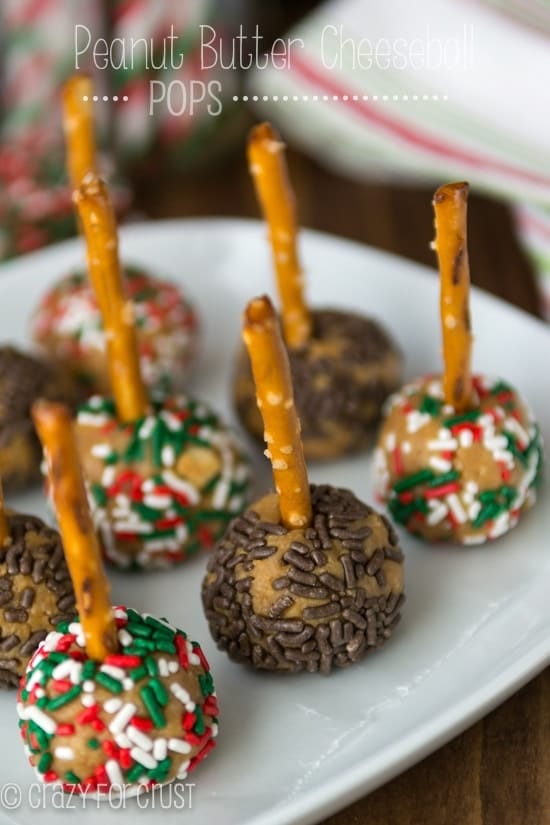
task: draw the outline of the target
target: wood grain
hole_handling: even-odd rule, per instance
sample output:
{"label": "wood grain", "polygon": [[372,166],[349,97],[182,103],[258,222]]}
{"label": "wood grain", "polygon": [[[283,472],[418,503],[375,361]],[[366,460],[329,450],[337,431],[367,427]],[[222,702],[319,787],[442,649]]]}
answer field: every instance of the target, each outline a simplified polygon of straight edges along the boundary
{"label": "wood grain", "polygon": [[[491,714],[416,766],[342,812],[326,820],[324,825],[514,825],[550,825],[550,680],[550,670],[546,671]],[[316,163],[295,152],[289,152],[289,167],[296,193],[301,224],[363,242],[424,263],[435,269],[435,256],[428,246],[433,237],[432,188],[399,188],[383,184],[358,184],[321,169]],[[508,209],[472,191],[469,207],[469,252],[473,283],[537,316],[539,307],[533,273],[516,240]],[[152,217],[220,215],[257,217],[257,207],[243,156],[228,157],[224,165],[194,178],[163,177],[149,167],[137,179],[139,208]]]}

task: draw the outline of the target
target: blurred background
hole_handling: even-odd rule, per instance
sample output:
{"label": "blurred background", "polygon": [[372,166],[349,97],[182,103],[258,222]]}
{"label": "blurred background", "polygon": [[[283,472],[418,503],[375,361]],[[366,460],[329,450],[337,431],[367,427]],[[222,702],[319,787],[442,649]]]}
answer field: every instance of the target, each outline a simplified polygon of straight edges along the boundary
{"label": "blurred background", "polygon": [[[258,211],[245,165],[244,146],[247,128],[261,117],[276,123],[289,147],[289,160],[301,224],[348,237],[433,265],[431,195],[435,186],[449,179],[468,179],[472,185],[469,227],[473,282],[541,317],[550,313],[550,154],[547,146],[549,101],[547,55],[550,9],[538,0],[421,0],[413,5],[407,0],[269,0],[114,0],[90,3],[79,0],[0,0],[0,258],[7,258],[69,235],[75,230],[65,172],[59,103],[59,84],[77,67],[94,75],[99,101],[94,104],[107,175],[116,185],[123,219],[207,215],[258,216]],[[177,37],[176,52],[183,66],[155,68],[138,57],[131,66],[121,66],[120,43],[142,38],[153,45],[158,63],[170,31]],[[295,40],[294,56],[263,68],[244,66],[257,41],[260,55],[274,44],[279,55],[290,38]],[[205,61],[200,31],[216,34]],[[244,57],[232,50],[238,35],[244,36]],[[106,58],[100,40],[117,45]],[[204,90],[204,100],[193,103],[193,90]]]}

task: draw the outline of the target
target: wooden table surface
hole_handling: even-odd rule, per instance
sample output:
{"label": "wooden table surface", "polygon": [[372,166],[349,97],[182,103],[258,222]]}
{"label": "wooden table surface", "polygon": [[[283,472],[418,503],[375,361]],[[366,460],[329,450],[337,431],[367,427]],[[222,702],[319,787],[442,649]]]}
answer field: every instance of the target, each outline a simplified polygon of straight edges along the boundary
{"label": "wooden table surface", "polygon": [[[487,717],[416,766],[342,812],[326,820],[324,825],[514,825],[543,825],[550,822],[550,675],[548,669]],[[299,154],[291,153],[289,161],[303,225],[361,241],[433,266],[435,258],[429,248],[432,232],[431,189],[359,184],[330,173]],[[506,208],[494,202],[473,195],[469,203],[469,249],[473,283],[532,313],[539,314],[533,274],[514,237],[513,226]],[[138,185],[138,205],[152,217],[212,215],[257,216],[257,208],[242,157],[232,157],[212,171],[192,177],[158,177],[152,187],[150,175],[144,175]]]}

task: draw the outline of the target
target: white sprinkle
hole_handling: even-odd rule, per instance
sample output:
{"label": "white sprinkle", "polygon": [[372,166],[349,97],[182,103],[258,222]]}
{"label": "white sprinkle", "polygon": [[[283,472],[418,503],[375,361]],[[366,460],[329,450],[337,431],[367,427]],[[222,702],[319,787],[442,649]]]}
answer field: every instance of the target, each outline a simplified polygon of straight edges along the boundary
{"label": "white sprinkle", "polygon": [[137,728],[132,725],[129,725],[126,731],[128,738],[137,746],[148,752],[152,751],[153,747],[153,740]]}
{"label": "white sprinkle", "polygon": [[448,508],[443,502],[439,501],[435,502],[436,501],[431,500],[429,505],[430,509],[430,513],[428,515],[426,520],[428,525],[432,526],[437,524],[441,522],[446,516],[448,512]]}
{"label": "white sprinkle", "polygon": [[101,479],[101,483],[104,488],[108,488],[114,483],[116,476],[116,469],[114,465],[109,465],[104,468]]}
{"label": "white sprinkle", "polygon": [[526,431],[516,419],[511,417],[507,417],[504,423],[504,429],[517,436],[520,449],[525,449],[528,445],[529,441],[529,437]]}
{"label": "white sprinkle", "polygon": [[195,504],[199,502],[200,497],[194,486],[185,480],[179,477],[175,474],[165,469],[162,473],[162,477],[166,484],[177,492],[181,493],[189,498],[191,504]]}
{"label": "white sprinkle", "polygon": [[175,453],[174,448],[170,445],[163,445],[161,452],[161,457],[162,465],[166,467],[170,467],[174,465],[175,461]]}
{"label": "white sprinkle", "polygon": [[115,736],[115,741],[117,745],[121,748],[126,749],[130,749],[133,745],[125,733],[121,733]]}
{"label": "white sprinkle", "polygon": [[462,540],[463,544],[470,545],[477,545],[485,543],[485,537],[482,535],[465,535]]}
{"label": "white sprinkle", "polygon": [[385,444],[386,449],[391,452],[395,449],[396,443],[396,436],[394,432],[390,432],[386,437]]}
{"label": "white sprinkle", "polygon": [[127,611],[120,607],[116,607],[114,611],[115,618],[122,619],[127,619]]}
{"label": "white sprinkle", "polygon": [[189,663],[192,665],[196,666],[200,666],[201,665],[201,661],[199,657],[194,653],[189,653]]}
{"label": "white sprinkle", "polygon": [[142,489],[144,493],[148,493],[152,492],[155,488],[155,484],[152,479],[146,479],[142,484]]}
{"label": "white sprinkle", "polygon": [[465,523],[467,520],[467,516],[465,511],[458,497],[454,492],[446,497],[446,500],[450,509],[458,523],[461,524]]}
{"label": "white sprinkle", "polygon": [[121,521],[116,521],[113,526],[115,533],[122,532],[132,532],[142,534],[148,534],[153,532],[153,526],[145,522]]}
{"label": "white sprinkle", "polygon": [[92,446],[90,453],[95,457],[102,459],[106,459],[111,455],[112,451],[111,447],[107,444],[96,444]]}
{"label": "white sprinkle", "polygon": [[100,667],[100,671],[118,680],[122,680],[126,675],[126,671],[119,667],[105,664]]}
{"label": "white sprinkle", "polygon": [[189,693],[178,683],[172,683],[170,686],[170,690],[177,699],[184,704],[187,704],[191,698]]}
{"label": "white sprinkle", "polygon": [[473,443],[473,434],[471,430],[467,429],[462,429],[459,433],[459,441],[460,447],[465,448],[469,448]]}
{"label": "white sprinkle", "polygon": [[495,519],[493,524],[489,532],[489,537],[494,539],[502,535],[507,532],[510,527],[510,523],[509,512],[504,511]]}
{"label": "white sprinkle", "polygon": [[168,410],[163,410],[160,415],[160,418],[167,424],[168,428],[172,431],[177,432],[181,430],[181,423],[179,419]]}
{"label": "white sprinkle", "polygon": [[70,760],[74,759],[74,752],[72,748],[67,746],[57,746],[54,751],[54,755],[57,759],[64,760]]}
{"label": "white sprinkle", "polygon": [[190,760],[186,760],[185,762],[182,762],[178,770],[177,777],[177,779],[184,780],[187,776],[187,774],[190,763]]}
{"label": "white sprinkle", "polygon": [[114,735],[121,733],[125,729],[129,722],[136,712],[137,708],[135,704],[131,703],[126,703],[119,711],[110,723],[109,728],[110,732]]}
{"label": "white sprinkle", "polygon": [[478,500],[474,500],[471,504],[468,509],[468,516],[471,521],[475,520],[479,514],[481,510],[481,504]]}
{"label": "white sprinkle", "polygon": [[69,678],[73,684],[79,684],[82,668],[82,664],[72,659],[65,660],[67,661],[62,662],[56,666],[52,673],[52,677],[55,679],[62,679]]}
{"label": "white sprinkle", "polygon": [[122,701],[114,696],[113,698],[109,699],[105,702],[103,706],[106,712],[110,714],[115,713],[122,707]]}
{"label": "white sprinkle", "polygon": [[132,747],[130,753],[131,757],[137,762],[147,769],[152,769],[157,767],[157,762],[152,755],[146,752],[138,747]]}
{"label": "white sprinkle", "polygon": [[212,506],[216,509],[221,509],[225,506],[230,488],[230,479],[222,477],[214,489],[212,500]]}
{"label": "white sprinkle", "polygon": [[82,685],[82,688],[85,693],[93,693],[95,690],[95,683],[91,680],[85,680]]}
{"label": "white sprinkle", "polygon": [[485,437],[483,441],[485,447],[492,451],[500,450],[504,450],[508,447],[508,442],[505,436],[499,435],[491,437]]}
{"label": "white sprinkle", "polygon": [[186,741],[175,738],[170,738],[168,741],[168,749],[174,752],[182,754],[188,754],[191,750],[191,745]]}
{"label": "white sprinkle", "polygon": [[62,638],[63,634],[54,631],[49,633],[42,645],[42,650],[46,652],[51,652],[56,648],[59,641]]}
{"label": "white sprinkle", "polygon": [[174,660],[170,660],[168,663],[168,667],[169,673],[175,674],[173,673],[179,672],[180,667],[178,662]]}
{"label": "white sprinkle", "polygon": [[196,705],[194,702],[190,701],[185,706],[186,710],[190,713],[192,713],[195,711]]}
{"label": "white sprinkle", "polygon": [[110,758],[105,764],[105,769],[108,777],[112,786],[116,788],[124,788],[125,782],[120,767],[116,760]]}
{"label": "white sprinkle", "polygon": [[130,677],[125,677],[122,681],[123,689],[128,691],[132,689],[133,688],[135,683],[134,682]]}
{"label": "white sprinkle", "polygon": [[219,728],[217,723],[213,722],[211,726],[211,734],[212,738],[216,738],[218,734]]}
{"label": "white sprinkle", "polygon": [[402,444],[402,449],[403,453],[407,454],[411,454],[412,449],[411,445],[409,441],[404,441]]}
{"label": "white sprinkle", "polygon": [[158,762],[162,761],[166,758],[167,754],[167,740],[164,738],[160,738],[155,740],[153,748],[153,756]]}
{"label": "white sprinkle", "polygon": [[80,698],[81,704],[85,707],[90,707],[94,705],[95,703],[95,697],[90,693],[84,693],[86,694],[81,694],[81,700]]}
{"label": "white sprinkle", "polygon": [[149,494],[144,497],[144,504],[149,507],[156,509],[163,510],[168,508],[172,504],[172,500],[170,496],[158,494]]}
{"label": "white sprinkle", "polygon": [[427,442],[428,449],[436,451],[438,450],[445,451],[452,451],[456,450],[458,446],[458,442],[454,439],[450,439],[446,440],[432,440]]}
{"label": "white sprinkle", "polygon": [[475,481],[469,480],[468,482],[467,480],[465,487],[468,492],[470,492],[474,495],[478,493],[479,487],[477,483]]}
{"label": "white sprinkle", "polygon": [[406,415],[406,422],[407,432],[411,433],[415,433],[432,420],[431,417],[428,413],[421,413],[417,410],[413,410]]}
{"label": "white sprinkle", "polygon": [[127,646],[133,643],[133,638],[125,628],[121,628],[118,632],[118,638],[122,646]]}
{"label": "white sprinkle", "polygon": [[54,734],[57,728],[56,722],[39,708],[35,705],[25,709],[23,717],[29,719],[39,726],[46,734]]}
{"label": "white sprinkle", "polygon": [[168,665],[166,660],[167,659],[161,658],[157,661],[160,676],[165,677],[169,675]]}
{"label": "white sprinkle", "polygon": [[452,463],[449,461],[437,456],[432,456],[429,460],[429,465],[435,469],[442,472],[449,472],[452,468]]}

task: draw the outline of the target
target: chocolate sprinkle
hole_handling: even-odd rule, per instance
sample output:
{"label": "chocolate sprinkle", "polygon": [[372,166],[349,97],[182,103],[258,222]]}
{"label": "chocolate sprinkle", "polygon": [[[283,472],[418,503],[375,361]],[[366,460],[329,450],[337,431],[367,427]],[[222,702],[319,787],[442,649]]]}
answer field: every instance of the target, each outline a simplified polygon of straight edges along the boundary
{"label": "chocolate sprinkle", "polygon": [[[42,451],[30,415],[31,404],[39,397],[65,402],[74,405],[77,401],[75,387],[70,379],[49,364],[21,352],[10,346],[1,346],[0,351],[0,474],[7,489],[18,488],[39,480]],[[13,450],[14,444],[20,444],[20,450]],[[19,463],[16,456],[21,456]]]}
{"label": "chocolate sprinkle", "polygon": [[[313,345],[300,350],[289,350],[289,358],[294,388],[296,406],[302,425],[302,435],[307,456],[321,458],[357,450],[367,445],[372,439],[373,429],[379,418],[383,401],[399,386],[401,356],[393,341],[383,327],[373,320],[353,313],[334,310],[315,310],[312,314],[313,325],[312,336]],[[238,414],[246,427],[259,439],[263,439],[263,428],[257,406],[247,353],[242,350],[237,361],[235,388],[235,402]],[[379,364],[387,359],[389,365],[387,371],[369,374],[365,368]],[[334,354],[330,357],[318,353],[326,349],[333,344]],[[323,543],[322,532],[314,525]],[[338,433],[338,439],[334,438],[335,429]]]}
{"label": "chocolate sprinkle", "polygon": [[[45,525],[42,520],[34,516],[8,513],[10,540],[8,549],[0,550],[0,687],[15,687],[29,659],[42,639],[61,621],[71,621],[76,612],[74,594],[58,533]],[[48,591],[52,592],[55,615],[48,614],[43,594]],[[17,628],[8,629],[8,625],[16,625]]]}
{"label": "chocolate sprinkle", "polygon": [[[403,558],[391,524],[348,491],[328,486],[312,486],[313,526],[296,533],[296,539],[283,547],[270,542],[270,536],[285,535],[261,520],[256,512],[250,511],[232,521],[226,535],[210,559],[202,591],[203,602],[212,635],[220,649],[226,650],[232,659],[263,669],[291,672],[302,671],[328,673],[335,667],[346,667],[382,645],[397,623],[405,596],[400,592],[380,593],[386,586],[385,563],[401,563]],[[257,554],[261,548],[269,549],[269,576],[263,585],[262,560]],[[255,587],[262,587],[261,600],[267,615],[254,612]],[[382,539],[381,546],[372,548],[374,525]],[[253,566],[248,576],[242,573],[249,563]],[[247,531],[246,526],[255,522],[255,530]],[[260,529],[264,532],[260,542],[258,534]]]}

